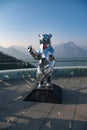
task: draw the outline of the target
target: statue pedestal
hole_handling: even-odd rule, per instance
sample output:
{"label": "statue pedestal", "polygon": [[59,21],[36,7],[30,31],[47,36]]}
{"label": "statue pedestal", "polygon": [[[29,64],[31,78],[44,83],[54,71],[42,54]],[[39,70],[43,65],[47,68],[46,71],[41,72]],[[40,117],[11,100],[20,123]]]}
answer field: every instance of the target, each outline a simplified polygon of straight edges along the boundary
{"label": "statue pedestal", "polygon": [[28,93],[30,94],[26,97],[25,97],[24,101],[38,102],[45,103],[50,103],[61,104],[62,102],[62,89],[58,86],[54,84],[53,83],[51,88],[44,88],[36,89],[38,88],[33,89],[31,93]]}

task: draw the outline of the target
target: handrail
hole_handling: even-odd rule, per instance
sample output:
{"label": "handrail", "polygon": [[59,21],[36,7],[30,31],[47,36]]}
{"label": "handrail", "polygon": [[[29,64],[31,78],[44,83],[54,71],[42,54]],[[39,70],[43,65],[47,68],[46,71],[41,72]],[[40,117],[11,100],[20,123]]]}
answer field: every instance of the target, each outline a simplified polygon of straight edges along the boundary
{"label": "handrail", "polygon": [[[4,70],[0,70],[0,73],[3,73],[6,72],[4,73],[9,72],[15,72],[20,71],[18,72],[23,71],[33,71],[37,69],[38,68],[27,68],[23,69],[14,69]],[[54,67],[54,71],[56,69],[87,69],[87,66],[65,66],[61,67]]]}

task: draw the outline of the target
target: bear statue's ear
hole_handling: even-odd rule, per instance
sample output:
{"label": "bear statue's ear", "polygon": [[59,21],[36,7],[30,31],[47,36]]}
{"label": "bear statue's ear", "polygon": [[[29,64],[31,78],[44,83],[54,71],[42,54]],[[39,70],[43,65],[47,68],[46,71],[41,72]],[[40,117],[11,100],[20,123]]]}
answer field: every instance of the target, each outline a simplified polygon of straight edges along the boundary
{"label": "bear statue's ear", "polygon": [[52,34],[49,34],[50,38],[52,37]]}
{"label": "bear statue's ear", "polygon": [[41,37],[40,33],[39,36],[40,37]]}

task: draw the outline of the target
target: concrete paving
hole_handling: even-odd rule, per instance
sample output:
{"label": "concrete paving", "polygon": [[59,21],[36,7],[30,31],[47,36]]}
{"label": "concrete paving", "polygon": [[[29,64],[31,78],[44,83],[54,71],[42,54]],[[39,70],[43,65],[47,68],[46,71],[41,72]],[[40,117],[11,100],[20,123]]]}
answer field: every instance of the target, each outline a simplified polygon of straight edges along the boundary
{"label": "concrete paving", "polygon": [[31,102],[23,101],[23,100],[32,90],[36,82],[29,79],[14,79],[4,80],[0,80],[0,130],[20,130],[18,129],[25,130],[71,130],[86,130],[87,128],[87,77],[81,77],[63,78],[59,78],[55,77],[57,78],[51,81],[62,88],[62,90],[63,104],[42,103],[35,102]]}

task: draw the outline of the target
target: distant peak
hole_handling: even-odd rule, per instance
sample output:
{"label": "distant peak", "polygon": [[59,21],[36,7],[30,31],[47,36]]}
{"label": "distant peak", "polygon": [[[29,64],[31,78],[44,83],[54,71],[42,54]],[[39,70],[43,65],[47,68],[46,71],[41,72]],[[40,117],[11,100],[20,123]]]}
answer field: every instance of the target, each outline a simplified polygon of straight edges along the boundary
{"label": "distant peak", "polygon": [[68,44],[74,45],[76,44],[72,41],[69,41]]}
{"label": "distant peak", "polygon": [[68,43],[70,43],[74,44],[74,42],[72,41],[68,41]]}
{"label": "distant peak", "polygon": [[62,46],[66,46],[75,47],[76,45],[73,41],[69,41],[61,44]]}

